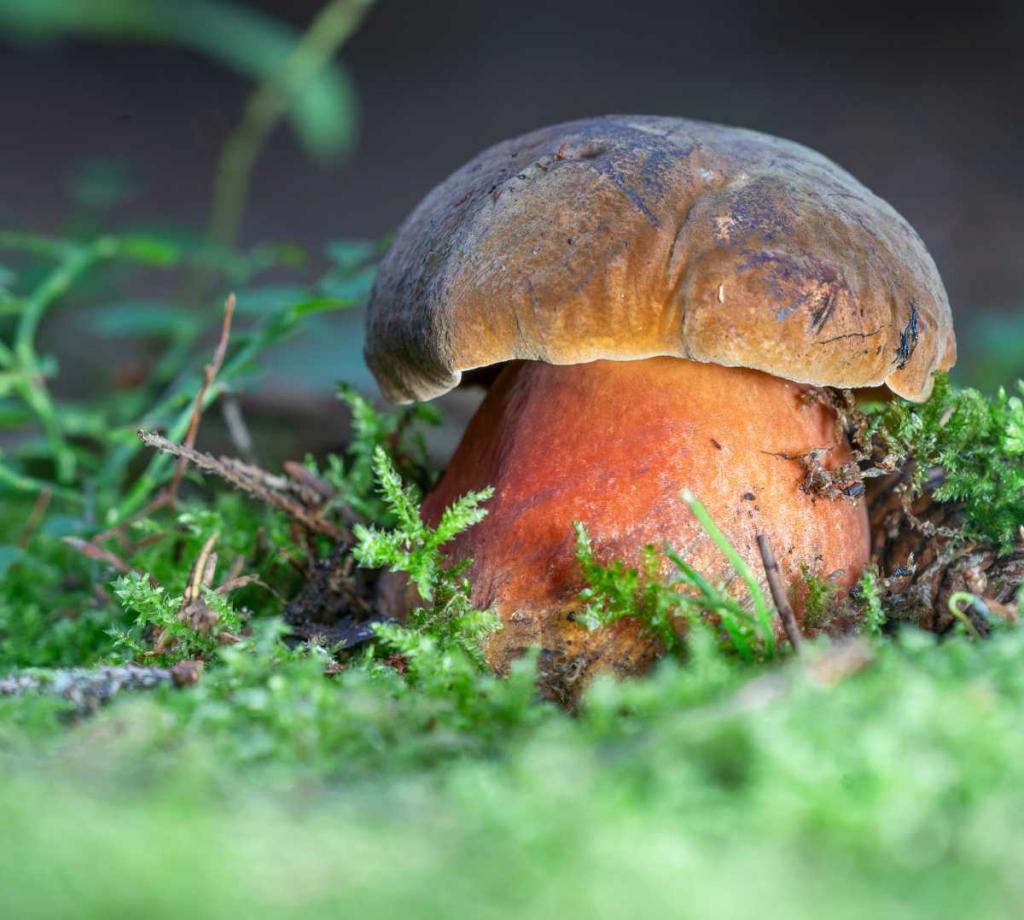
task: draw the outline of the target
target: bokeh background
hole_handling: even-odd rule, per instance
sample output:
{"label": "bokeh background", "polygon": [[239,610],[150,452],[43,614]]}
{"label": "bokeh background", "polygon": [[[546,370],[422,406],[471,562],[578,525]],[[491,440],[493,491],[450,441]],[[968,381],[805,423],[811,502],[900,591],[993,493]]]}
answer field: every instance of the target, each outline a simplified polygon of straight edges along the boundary
{"label": "bokeh background", "polygon": [[[465,0],[379,0],[335,59],[355,100],[349,148],[320,156],[282,121],[256,159],[239,242],[294,241],[310,250],[313,272],[328,240],[385,237],[430,187],[485,145],[550,122],[609,112],[638,112],[688,116],[755,128],[804,142],[836,160],[906,215],[930,247],[948,286],[962,340],[961,380],[990,388],[1024,371],[1024,207],[1022,103],[1024,96],[1024,5],[1008,0],[952,5],[874,0],[853,3],[657,0],[522,0],[512,3]],[[103,199],[104,219],[118,226],[205,226],[218,157],[256,83],[225,61],[249,39],[243,29],[197,42],[157,40],[144,29],[97,29],[83,12],[100,6],[121,23],[172,16],[177,34],[204,33],[207,3],[163,0],[0,0],[1,137],[0,225],[60,234],[83,195]],[[259,390],[284,416],[302,410],[313,421],[339,377],[373,390],[361,361],[358,318],[336,318],[279,348]],[[82,355],[83,318],[63,312],[49,317],[46,333],[62,360],[64,393],[102,386],[112,360],[101,344]],[[323,4],[318,0],[254,0],[233,5],[283,35],[301,35]]]}

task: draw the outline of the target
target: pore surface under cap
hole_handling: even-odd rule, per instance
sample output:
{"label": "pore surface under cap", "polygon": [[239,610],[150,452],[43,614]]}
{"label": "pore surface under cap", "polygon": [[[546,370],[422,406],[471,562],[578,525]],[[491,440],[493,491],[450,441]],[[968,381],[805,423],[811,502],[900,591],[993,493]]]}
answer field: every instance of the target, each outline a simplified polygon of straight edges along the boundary
{"label": "pore surface under cap", "polygon": [[924,400],[931,390],[932,373],[954,364],[955,342],[948,300],[936,267],[919,236],[897,212],[828,159],[805,147],[755,132],[680,119],[647,116],[612,116],[555,125],[500,144],[483,152],[434,189],[403,224],[380,268],[368,311],[366,357],[385,395],[394,400],[429,399],[456,387],[464,371],[519,358],[562,364],[672,356],[708,363],[753,368],[803,383],[850,388],[884,385],[907,399]]}

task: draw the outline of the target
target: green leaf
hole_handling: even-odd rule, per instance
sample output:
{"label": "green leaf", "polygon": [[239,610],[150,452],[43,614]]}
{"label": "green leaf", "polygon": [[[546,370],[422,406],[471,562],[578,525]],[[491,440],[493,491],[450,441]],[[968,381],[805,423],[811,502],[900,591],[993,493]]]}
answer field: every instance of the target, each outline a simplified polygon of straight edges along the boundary
{"label": "green leaf", "polygon": [[169,240],[156,237],[137,235],[130,235],[118,237],[118,251],[124,258],[157,268],[165,268],[170,267],[178,263],[182,256],[182,250]]}

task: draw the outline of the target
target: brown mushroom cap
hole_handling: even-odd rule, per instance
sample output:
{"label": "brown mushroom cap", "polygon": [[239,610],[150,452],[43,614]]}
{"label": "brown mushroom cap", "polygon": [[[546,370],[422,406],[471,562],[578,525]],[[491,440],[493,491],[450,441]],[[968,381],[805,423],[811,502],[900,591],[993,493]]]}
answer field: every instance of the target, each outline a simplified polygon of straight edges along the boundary
{"label": "brown mushroom cap", "polygon": [[393,400],[430,399],[457,386],[464,371],[519,358],[561,364],[667,356],[758,370],[805,384],[851,388],[885,385],[908,400],[923,400],[930,394],[933,371],[947,369],[955,362],[955,342],[947,294],[922,240],[898,213],[832,162],[803,146],[755,132],[668,117],[610,116],[552,126],[500,144],[482,153],[433,190],[403,224],[380,270],[368,312],[366,358],[385,395]]}

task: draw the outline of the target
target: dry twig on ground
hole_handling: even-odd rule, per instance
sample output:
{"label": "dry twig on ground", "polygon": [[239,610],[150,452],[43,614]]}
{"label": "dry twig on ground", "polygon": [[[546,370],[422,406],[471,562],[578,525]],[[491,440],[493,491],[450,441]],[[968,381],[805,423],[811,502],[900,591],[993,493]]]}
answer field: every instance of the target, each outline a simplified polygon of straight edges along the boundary
{"label": "dry twig on ground", "polygon": [[194,662],[187,661],[170,668],[144,667],[132,664],[87,668],[60,669],[51,671],[26,672],[0,678],[0,696],[42,695],[62,699],[72,704],[76,716],[89,715],[123,692],[130,691],[150,690],[166,685],[180,687],[197,682],[202,668]]}
{"label": "dry twig on ground", "polygon": [[346,536],[345,532],[331,521],[321,516],[320,511],[324,503],[324,497],[304,483],[289,477],[270,474],[258,467],[230,457],[218,457],[196,450],[187,444],[177,444],[155,433],[140,430],[139,437],[145,445],[178,457],[184,463],[190,463],[204,473],[216,475],[237,488],[286,513],[308,530],[339,540]]}
{"label": "dry twig on ground", "polygon": [[799,654],[801,650],[802,640],[795,614],[787,596],[778,564],[767,535],[762,533],[756,537],[767,579],[774,602],[780,616],[785,633],[795,652]]}

